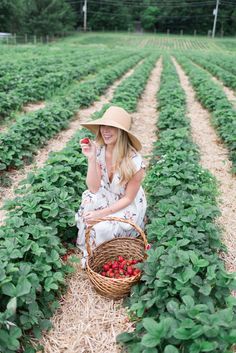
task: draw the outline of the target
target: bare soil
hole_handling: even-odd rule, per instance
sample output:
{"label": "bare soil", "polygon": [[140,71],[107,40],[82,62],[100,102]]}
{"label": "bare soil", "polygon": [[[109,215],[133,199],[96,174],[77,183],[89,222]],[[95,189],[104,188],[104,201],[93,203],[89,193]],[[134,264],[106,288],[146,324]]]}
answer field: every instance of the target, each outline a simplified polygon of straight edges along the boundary
{"label": "bare soil", "polygon": [[45,102],[39,102],[35,103],[29,103],[22,108],[22,111],[25,113],[33,112],[43,108],[47,105],[46,104]]}

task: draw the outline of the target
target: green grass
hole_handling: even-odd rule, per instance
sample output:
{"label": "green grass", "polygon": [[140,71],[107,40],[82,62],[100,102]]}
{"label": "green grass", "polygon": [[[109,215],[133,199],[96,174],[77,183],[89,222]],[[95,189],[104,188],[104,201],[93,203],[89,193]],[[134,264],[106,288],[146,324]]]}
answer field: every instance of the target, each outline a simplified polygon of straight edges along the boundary
{"label": "green grass", "polygon": [[90,32],[86,33],[79,33],[63,40],[69,44],[90,45],[106,46],[112,48],[119,46],[140,47],[138,48],[152,49],[175,50],[179,50],[183,51],[190,50],[207,50],[236,51],[236,38],[220,38],[212,39],[211,37],[203,36],[178,35],[150,34],[121,32],[117,33],[111,32],[106,33],[104,32]]}
{"label": "green grass", "polygon": [[85,33],[81,32],[77,32],[72,35],[48,44],[26,45],[22,44],[14,45],[6,45],[2,44],[0,47],[1,56],[10,57],[14,52],[18,56],[30,53],[36,55],[40,51],[39,55],[46,51],[56,51],[57,53],[64,52],[65,48],[74,49],[84,51],[85,47],[104,47],[112,49],[119,47],[127,47],[135,49],[162,50],[164,52],[181,51],[179,52],[192,51],[198,51],[226,52],[235,54],[236,50],[236,38],[218,38],[212,39],[211,37],[203,36],[179,35],[152,33],[116,32],[89,32]]}

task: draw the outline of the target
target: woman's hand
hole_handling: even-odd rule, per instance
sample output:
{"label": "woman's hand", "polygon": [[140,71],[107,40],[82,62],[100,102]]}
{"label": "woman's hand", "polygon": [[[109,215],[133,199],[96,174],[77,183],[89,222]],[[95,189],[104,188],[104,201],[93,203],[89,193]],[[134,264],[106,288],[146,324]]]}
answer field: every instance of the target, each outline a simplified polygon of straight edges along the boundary
{"label": "woman's hand", "polygon": [[82,153],[89,159],[97,158],[96,157],[96,146],[95,142],[94,142],[90,140],[89,139],[89,143],[83,143],[83,139],[84,140],[83,138],[81,141],[80,139],[80,144],[82,149]]}
{"label": "woman's hand", "polygon": [[105,217],[109,214],[108,213],[105,208],[100,210],[92,211],[85,212],[83,215],[84,220],[86,224],[91,225],[95,222],[96,219]]}

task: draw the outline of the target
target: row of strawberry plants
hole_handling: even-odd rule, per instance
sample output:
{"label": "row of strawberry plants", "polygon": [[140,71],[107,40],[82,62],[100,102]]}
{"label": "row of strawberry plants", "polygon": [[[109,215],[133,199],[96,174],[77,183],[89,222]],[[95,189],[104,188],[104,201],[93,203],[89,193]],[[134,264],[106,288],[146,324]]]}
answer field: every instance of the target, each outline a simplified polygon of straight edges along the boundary
{"label": "row of strawberry plants", "polygon": [[[84,52],[84,48],[78,47],[76,46],[72,47],[67,45],[55,47],[54,46],[41,48],[37,47],[26,48],[22,51],[18,51],[16,47],[9,51],[9,48],[1,52],[0,59],[0,78],[6,74],[17,73],[27,68],[28,66],[29,70],[34,69],[35,66],[42,66],[46,60],[46,64],[53,67],[53,63],[58,63],[64,61],[64,58],[67,57],[69,61],[72,56],[77,56],[79,52],[83,56],[82,52]],[[90,53],[98,51],[99,53],[107,49],[104,48],[99,48],[87,47],[86,52]]]}
{"label": "row of strawberry plants", "polygon": [[[102,94],[112,82],[123,74],[131,67],[137,63],[140,59],[139,55],[123,60],[121,55],[116,57],[116,61],[121,61],[116,66],[107,68],[98,73],[95,77],[75,86],[62,101],[62,97],[45,108],[27,115],[18,122],[10,127],[8,131],[0,136],[0,167],[2,175],[2,183],[6,183],[6,173],[3,172],[10,167],[21,167],[27,159],[28,163],[32,160],[34,154],[40,146],[41,146],[62,129],[66,127],[69,121],[80,107],[84,107],[88,106]],[[114,64],[115,60],[114,57],[110,57],[111,62]]]}
{"label": "row of strawberry plants", "polygon": [[107,55],[109,50],[93,49],[94,50],[88,49],[82,53],[78,50],[72,54],[70,51],[65,50],[64,54],[60,56],[56,56],[51,54],[40,57],[36,59],[32,58],[30,54],[28,60],[20,60],[17,56],[17,59],[12,61],[0,64],[0,91],[7,92],[17,88],[23,84],[33,79],[40,78],[49,73],[57,72],[62,69],[66,67],[78,66],[80,60],[86,57],[89,59],[96,55]]}
{"label": "row of strawberry plants", "polygon": [[[62,241],[76,239],[76,229],[74,225],[74,214],[80,203],[82,193],[85,189],[85,177],[87,168],[86,159],[80,152],[79,140],[90,133],[81,129],[62,151],[51,155],[45,167],[40,169],[36,174],[31,173],[18,191],[20,195],[14,200],[7,203],[6,207],[9,211],[5,224],[0,230],[0,264],[1,268],[0,305],[1,310],[0,321],[0,349],[6,353],[13,353],[21,347],[25,353],[35,352],[29,341],[30,337],[40,337],[40,331],[50,327],[49,318],[58,306],[58,301],[64,281],[65,274],[69,272],[71,268],[61,263],[60,257],[63,253]],[[149,65],[149,73],[155,62],[150,58],[149,64],[144,63],[143,70],[146,74],[147,65]],[[136,76],[136,80],[140,80],[140,85],[144,89],[145,83],[140,75]],[[131,76],[125,80],[134,82]],[[136,92],[136,96],[139,96],[140,92]]]}
{"label": "row of strawberry plants", "polygon": [[229,55],[225,55],[221,53],[219,54],[221,55],[216,54],[212,55],[213,54],[208,54],[204,53],[204,58],[209,61],[217,65],[223,69],[228,71],[229,72],[234,75],[236,75],[235,58],[235,56],[231,53],[230,57]]}
{"label": "row of strawberry plants", "polygon": [[134,332],[120,334],[116,340],[122,343],[127,351],[131,353],[198,353],[202,352],[229,353],[231,345],[236,342],[236,318],[235,311],[236,299],[230,296],[230,292],[236,286],[234,276],[225,271],[223,262],[219,258],[217,253],[225,248],[221,244],[219,230],[214,222],[219,213],[216,203],[216,185],[215,181],[208,171],[202,169],[199,164],[199,154],[191,138],[189,123],[185,115],[186,106],[184,93],[180,85],[177,74],[172,64],[166,60],[161,81],[161,87],[158,95],[160,111],[158,127],[159,131],[158,140],[155,144],[150,168],[145,181],[145,188],[148,198],[148,220],[147,231],[148,239],[152,244],[145,262],[139,266],[143,271],[141,282],[133,288],[132,294],[128,302],[130,317],[136,321]]}
{"label": "row of strawberry plants", "polygon": [[188,55],[189,58],[194,62],[198,64],[207,70],[219,79],[227,86],[235,90],[236,90],[236,76],[233,74],[220,67],[216,64],[199,55]]}
{"label": "row of strawberry plants", "polygon": [[75,236],[75,229],[70,227],[74,224],[74,213],[80,204],[81,195],[85,188],[86,160],[80,153],[79,141],[83,136],[81,131],[62,152],[51,156],[46,166],[35,175],[29,174],[27,182],[31,188],[20,191],[24,195],[9,203],[8,207],[12,209],[5,224],[0,230],[0,264],[1,268],[0,305],[0,351],[7,353],[18,352],[21,348],[26,353],[35,352],[30,343],[31,336],[39,339],[41,330],[48,329],[51,325],[49,319],[59,304],[59,300],[63,289],[65,275],[71,272],[71,268],[63,263],[60,258],[65,252],[61,241]]}
{"label": "row of strawberry plants", "polygon": [[[111,63],[111,59],[116,60],[118,53],[113,54],[112,56],[102,54],[90,57],[89,56],[85,56],[76,61],[72,61],[71,65],[58,65],[58,72],[51,72],[38,78],[31,78],[25,82],[24,81],[14,89],[6,93],[1,91],[0,96],[0,116],[4,117],[15,110],[19,110],[25,103],[38,101],[44,99],[49,98],[63,87],[66,87],[75,80],[81,80],[81,78],[87,75],[95,73],[108,62]],[[130,54],[126,54],[127,57]]]}
{"label": "row of strawberry plants", "polygon": [[200,101],[212,114],[213,119],[212,120],[215,127],[219,135],[227,147],[229,151],[229,155],[233,163],[233,172],[236,173],[236,145],[235,141],[236,121],[236,111],[228,100],[225,94],[220,86],[213,81],[211,75],[204,70],[191,63],[191,61],[183,56],[177,56],[178,61],[182,66],[188,75],[190,80],[193,85],[196,92],[197,96]]}
{"label": "row of strawberry plants", "polygon": [[145,65],[141,65],[129,79],[125,80],[121,84],[115,92],[112,101],[115,105],[120,105],[124,106],[127,111],[131,112],[135,111],[137,105],[137,101],[143,91],[143,88],[146,83],[154,64],[157,60],[160,54],[153,54],[147,61]]}

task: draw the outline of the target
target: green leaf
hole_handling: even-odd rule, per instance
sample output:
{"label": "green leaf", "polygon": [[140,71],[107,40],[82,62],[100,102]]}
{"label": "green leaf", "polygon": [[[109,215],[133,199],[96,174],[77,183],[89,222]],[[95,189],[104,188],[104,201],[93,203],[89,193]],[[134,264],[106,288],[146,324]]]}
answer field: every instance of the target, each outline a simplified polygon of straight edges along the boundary
{"label": "green leaf", "polygon": [[236,344],[236,329],[233,329],[230,333],[229,338],[229,342],[232,344]]}
{"label": "green leaf", "polygon": [[125,343],[133,340],[133,336],[135,336],[131,333],[128,333],[124,332],[126,333],[122,333],[118,335],[117,334],[116,341],[118,343]]}
{"label": "green leaf", "polygon": [[17,303],[17,299],[18,298],[15,297],[11,298],[7,305],[7,309],[10,315],[14,315],[16,313]]}
{"label": "green leaf", "polygon": [[0,269],[0,282],[2,282],[6,277],[6,273],[4,269]]}
{"label": "green leaf", "polygon": [[22,279],[20,278],[17,285],[16,290],[16,296],[19,297],[30,293],[31,287],[31,283],[25,278]]}
{"label": "green leaf", "polygon": [[192,297],[187,295],[186,295],[182,297],[182,299],[186,306],[190,308],[194,306],[194,301]]}
{"label": "green leaf", "polygon": [[236,297],[230,296],[226,298],[226,301],[227,305],[231,307],[236,306]]}
{"label": "green leaf", "polygon": [[217,342],[211,342],[203,341],[205,342],[201,342],[201,351],[204,352],[209,352],[215,350],[218,346]]}
{"label": "green leaf", "polygon": [[150,318],[145,318],[143,321],[143,325],[144,327],[148,332],[149,333],[154,336],[155,336],[157,332],[159,327],[158,328],[158,324],[154,319]]}
{"label": "green leaf", "polygon": [[160,339],[159,338],[152,335],[148,333],[149,334],[145,334],[142,338],[141,343],[146,347],[155,347],[160,343]]}
{"label": "green leaf", "polygon": [[23,257],[23,253],[19,250],[18,249],[14,249],[10,254],[10,258],[13,259],[22,258]]}
{"label": "green leaf", "polygon": [[12,284],[14,283],[5,283],[4,285],[3,283],[2,289],[2,293],[11,297],[15,297],[16,295],[16,287]]}
{"label": "green leaf", "polygon": [[42,332],[40,328],[38,327],[34,327],[33,330],[34,335],[36,339],[40,339],[42,336]]}
{"label": "green leaf", "polygon": [[208,296],[210,293],[212,288],[211,287],[209,284],[205,284],[199,289],[200,290],[198,291],[206,296]]}
{"label": "green leaf", "polygon": [[189,353],[200,353],[201,351],[201,347],[199,343],[195,343],[191,344],[190,348]]}
{"label": "green leaf", "polygon": [[188,340],[191,336],[191,331],[188,329],[186,329],[181,327],[179,328],[178,328],[174,334],[174,337],[181,340]]}
{"label": "green leaf", "polygon": [[79,257],[74,255],[72,255],[71,257],[70,255],[69,261],[73,263],[80,263],[81,261]]}
{"label": "green leaf", "polygon": [[165,347],[164,352],[165,353],[179,353],[179,351],[176,347],[172,345],[169,345]]}
{"label": "green leaf", "polygon": [[153,347],[154,348],[149,348],[151,347],[147,348],[142,352],[145,353],[158,353],[157,349]]}
{"label": "green leaf", "polygon": [[172,300],[168,302],[166,306],[167,309],[169,313],[174,314],[179,310],[179,303],[176,301]]}
{"label": "green leaf", "polygon": [[197,263],[195,265],[199,267],[206,267],[210,264],[209,263],[207,260],[203,259],[198,259]]}

